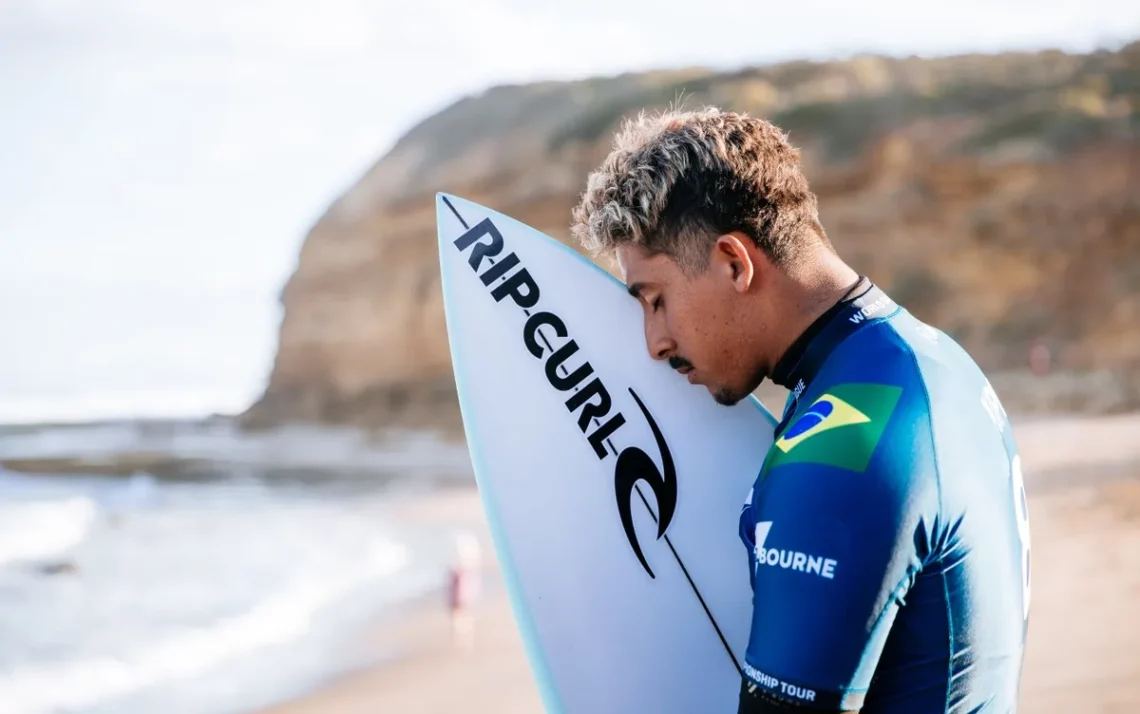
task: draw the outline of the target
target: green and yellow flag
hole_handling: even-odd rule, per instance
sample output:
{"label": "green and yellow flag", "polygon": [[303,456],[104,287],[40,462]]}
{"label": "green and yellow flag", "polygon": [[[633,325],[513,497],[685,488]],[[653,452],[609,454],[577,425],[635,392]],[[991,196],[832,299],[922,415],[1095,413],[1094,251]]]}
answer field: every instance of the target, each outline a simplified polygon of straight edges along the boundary
{"label": "green and yellow flag", "polygon": [[765,471],[795,463],[828,465],[861,473],[865,470],[875,449],[898,402],[902,390],[899,386],[871,384],[840,384],[832,387],[819,397],[793,421],[776,442],[767,459]]}

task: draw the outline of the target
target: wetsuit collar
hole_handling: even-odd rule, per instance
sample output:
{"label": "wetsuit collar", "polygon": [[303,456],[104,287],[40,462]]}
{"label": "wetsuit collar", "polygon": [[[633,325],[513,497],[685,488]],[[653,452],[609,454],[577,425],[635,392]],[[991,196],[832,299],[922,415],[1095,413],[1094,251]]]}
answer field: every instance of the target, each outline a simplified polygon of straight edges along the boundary
{"label": "wetsuit collar", "polygon": [[808,327],[783,355],[773,370],[771,377],[772,381],[794,392],[798,396],[814,378],[832,351],[849,336],[863,327],[893,314],[897,306],[888,296],[865,276],[861,276],[841,299]]}

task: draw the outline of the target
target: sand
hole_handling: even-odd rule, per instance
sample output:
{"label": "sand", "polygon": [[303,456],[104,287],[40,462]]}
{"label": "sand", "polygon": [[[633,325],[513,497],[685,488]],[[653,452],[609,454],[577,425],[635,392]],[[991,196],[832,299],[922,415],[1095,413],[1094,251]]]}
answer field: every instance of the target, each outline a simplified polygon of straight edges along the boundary
{"label": "sand", "polygon": [[293,701],[269,708],[260,714],[408,714],[500,712],[504,714],[540,714],[544,711],[529,669],[494,556],[477,491],[468,487],[418,499],[401,510],[401,519],[419,524],[467,527],[481,539],[484,554],[483,591],[477,607],[477,625],[474,651],[458,651],[450,646],[450,625],[440,596],[412,606],[365,636],[366,643],[384,651],[394,650],[402,656],[395,662],[348,674],[317,691]]}
{"label": "sand", "polygon": [[[1018,427],[1030,500],[1034,573],[1030,632],[1023,679],[1021,713],[1079,712],[1086,714],[1130,712],[1140,709],[1140,414],[1101,418],[1070,418],[1027,421]],[[403,656],[394,663],[355,672],[301,698],[266,709],[259,714],[350,714],[537,713],[543,711],[493,559],[487,563],[487,591],[478,611],[478,636],[474,653],[452,652],[441,600],[424,603],[369,636],[374,647],[396,648]],[[491,554],[477,493],[470,489],[425,497],[404,510],[403,517],[420,522],[467,525],[477,530]]]}

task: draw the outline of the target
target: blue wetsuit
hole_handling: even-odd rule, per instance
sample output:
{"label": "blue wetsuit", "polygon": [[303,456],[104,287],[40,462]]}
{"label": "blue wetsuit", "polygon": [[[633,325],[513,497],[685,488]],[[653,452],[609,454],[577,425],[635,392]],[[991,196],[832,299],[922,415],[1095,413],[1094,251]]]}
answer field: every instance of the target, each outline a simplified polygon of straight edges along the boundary
{"label": "blue wetsuit", "polygon": [[826,710],[861,710],[866,714],[935,714],[1015,711],[1027,628],[1029,596],[1029,522],[1018,454],[1006,414],[981,370],[953,340],[919,321],[864,278],[840,302],[810,327],[778,364],[771,378],[792,390],[773,446],[740,515],[740,533],[750,557],[754,611],[741,695],[741,711],[749,710],[745,700],[757,696],[775,710],[787,705]]}

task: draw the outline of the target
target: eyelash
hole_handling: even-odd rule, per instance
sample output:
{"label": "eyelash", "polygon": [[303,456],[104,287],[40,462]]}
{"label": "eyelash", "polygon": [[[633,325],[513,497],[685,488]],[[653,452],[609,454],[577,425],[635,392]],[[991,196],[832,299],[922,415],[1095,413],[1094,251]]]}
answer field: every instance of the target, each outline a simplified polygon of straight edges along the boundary
{"label": "eyelash", "polygon": [[661,297],[659,296],[653,300],[651,305],[654,312],[658,310],[662,301]]}

